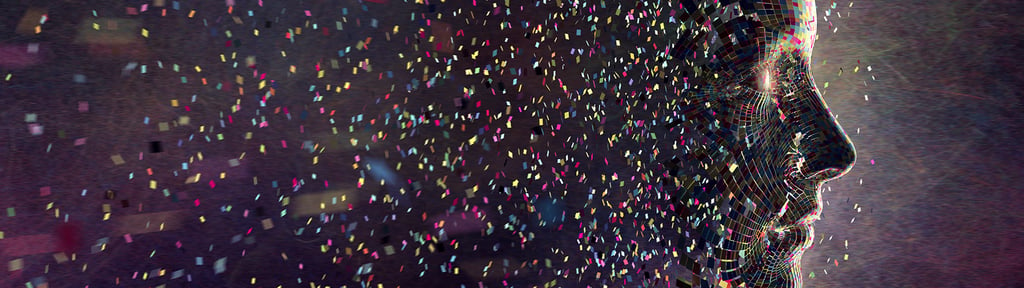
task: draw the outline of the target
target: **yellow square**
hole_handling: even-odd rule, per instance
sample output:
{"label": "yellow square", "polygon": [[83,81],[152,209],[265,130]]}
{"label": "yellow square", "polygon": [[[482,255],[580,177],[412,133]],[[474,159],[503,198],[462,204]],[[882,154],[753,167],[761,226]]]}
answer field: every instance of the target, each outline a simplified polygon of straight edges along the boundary
{"label": "yellow square", "polygon": [[113,161],[115,165],[121,165],[125,163],[125,162],[121,155],[117,154],[111,156],[111,160]]}
{"label": "yellow square", "polygon": [[20,259],[16,259],[9,261],[8,267],[8,271],[17,271],[22,269],[24,264],[24,263],[23,259],[19,258]]}

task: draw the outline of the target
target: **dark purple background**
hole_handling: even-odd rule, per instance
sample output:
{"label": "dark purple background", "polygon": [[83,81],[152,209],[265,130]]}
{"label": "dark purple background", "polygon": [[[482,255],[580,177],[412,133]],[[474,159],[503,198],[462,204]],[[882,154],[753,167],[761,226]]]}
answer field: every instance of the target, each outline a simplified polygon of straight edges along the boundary
{"label": "dark purple background", "polygon": [[[1017,1],[852,1],[837,2],[842,18],[831,16],[839,30],[834,34],[820,26],[821,38],[815,49],[816,79],[820,89],[825,81],[832,81],[825,98],[856,145],[859,159],[851,173],[829,185],[834,190],[822,196],[829,203],[817,225],[816,245],[804,257],[805,275],[813,271],[817,277],[805,280],[810,287],[1024,287],[1024,245],[1024,179],[1021,134],[1024,123],[1022,99],[1024,30],[1018,17],[1023,9]],[[862,63],[858,74],[850,74],[858,59]],[[864,208],[859,213],[853,210],[855,203]],[[865,72],[866,65],[872,66],[873,72]],[[844,68],[843,76],[837,76],[839,68]],[[819,1],[819,11],[827,8]],[[842,260],[844,254],[849,254],[849,261]],[[849,251],[843,247],[848,239]]]}
{"label": "dark purple background", "polygon": [[[826,204],[822,220],[817,222],[815,246],[804,257],[804,281],[807,287],[1022,287],[1024,264],[1024,182],[1020,138],[1024,122],[1021,91],[1024,75],[1017,55],[1024,55],[1024,32],[1018,18],[1024,10],[1016,1],[873,1],[838,1],[825,22],[824,17],[832,2],[819,1],[820,26],[813,66],[816,80],[828,103],[858,149],[859,161],[849,174],[830,184],[823,197]],[[53,231],[69,241],[60,247],[87,251],[95,239],[76,235],[93,233],[88,222],[63,227],[42,206],[51,201],[37,197],[40,186],[52,187],[54,195],[78,193],[88,187],[91,201],[72,200],[57,204],[67,211],[96,218],[99,203],[120,204],[98,198],[103,189],[115,187],[135,204],[146,203],[148,211],[183,209],[189,205],[167,203],[151,195],[144,182],[131,184],[124,176],[129,171],[110,166],[109,151],[119,151],[128,160],[147,148],[148,141],[162,140],[168,152],[147,157],[174,159],[195,151],[175,151],[172,143],[185,135],[156,134],[152,126],[138,125],[144,116],[173,115],[166,102],[167,94],[192,94],[171,83],[118,80],[124,61],[114,58],[96,58],[83,46],[63,46],[72,42],[80,19],[93,8],[109,14],[123,13],[123,7],[142,4],[138,1],[3,1],[0,5],[0,45],[40,44],[41,58],[3,62],[11,69],[22,69],[0,90],[2,169],[0,208],[18,206],[18,217],[9,217],[0,209],[0,228],[7,238]],[[47,281],[57,288],[94,278],[94,286],[113,285],[108,276],[123,276],[154,247],[117,244],[110,257],[89,258],[91,274],[81,274],[79,266],[53,265]],[[184,63],[199,56],[175,51],[205,51],[204,59],[213,59],[222,43],[211,44],[216,50],[195,46],[205,39],[163,38],[196,23],[181,21],[152,26],[153,47],[128,47],[123,52],[140,58],[158,56]],[[265,278],[291,280],[299,273],[294,267],[262,266],[258,259],[277,259],[284,248],[265,245],[248,251],[257,256],[229,262],[231,273],[249,266],[267,270]],[[25,36],[11,32],[29,6],[50,6],[50,25],[42,36]],[[2,274],[0,285],[23,287],[55,260],[48,255],[26,258],[25,274]],[[287,179],[300,164],[288,163],[291,154],[278,154],[280,159],[246,169]],[[201,238],[213,232],[195,229],[168,236],[149,235],[135,238],[138,243],[152,243],[190,237]],[[47,132],[42,137],[29,137],[23,119],[25,113],[37,113]],[[176,263],[203,254],[200,247],[175,256],[160,249],[156,262]],[[269,243],[302,246],[283,233],[260,238]],[[216,227],[246,226],[238,219],[209,217]],[[254,147],[205,148],[207,155],[229,154]],[[74,85],[71,80],[74,73],[85,73],[96,86]],[[90,101],[90,115],[74,113],[78,101]],[[86,147],[70,148],[72,139],[88,136]],[[290,131],[269,131],[276,138],[298,137]],[[305,58],[332,51],[311,47]],[[330,8],[324,1],[312,1],[314,10]],[[197,105],[197,109],[222,110],[227,107]],[[367,107],[358,101],[338,104]],[[59,143],[47,154],[48,143]],[[235,201],[224,195],[223,204]],[[414,219],[409,226],[424,225]],[[1,82],[8,72],[0,70]],[[68,136],[59,139],[58,129]]]}

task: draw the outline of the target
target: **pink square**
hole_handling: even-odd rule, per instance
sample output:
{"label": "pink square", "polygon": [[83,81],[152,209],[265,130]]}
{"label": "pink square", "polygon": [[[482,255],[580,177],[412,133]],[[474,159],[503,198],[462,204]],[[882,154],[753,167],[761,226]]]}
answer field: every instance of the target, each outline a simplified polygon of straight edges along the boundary
{"label": "pink square", "polygon": [[87,101],[79,101],[78,104],[78,111],[81,112],[87,112],[89,109],[89,105]]}
{"label": "pink square", "polygon": [[75,140],[74,145],[77,146],[85,145],[86,143],[86,139],[88,138],[79,138]]}
{"label": "pink square", "polygon": [[32,135],[37,136],[43,134],[43,126],[38,124],[32,123],[34,124],[29,124],[29,130]]}
{"label": "pink square", "polygon": [[45,187],[40,188],[40,196],[48,196],[51,194],[51,190],[49,186]]}

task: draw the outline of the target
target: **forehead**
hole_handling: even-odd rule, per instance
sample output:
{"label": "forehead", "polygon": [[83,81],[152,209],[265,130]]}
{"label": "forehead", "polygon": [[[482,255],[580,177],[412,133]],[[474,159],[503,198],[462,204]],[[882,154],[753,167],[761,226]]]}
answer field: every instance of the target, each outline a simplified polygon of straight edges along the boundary
{"label": "forehead", "polygon": [[757,11],[756,16],[767,30],[766,41],[773,54],[781,52],[799,54],[805,59],[809,59],[816,33],[816,8],[813,0],[766,0],[757,2],[755,6]]}
{"label": "forehead", "polygon": [[[706,75],[716,75],[715,79],[729,80],[763,64],[771,65],[785,55],[791,55],[799,58],[803,64],[809,62],[816,32],[816,8],[812,0],[683,0],[680,6],[688,13],[683,23],[680,37],[673,55],[685,60],[688,65],[704,65],[715,73]],[[717,77],[721,73],[726,77]]]}

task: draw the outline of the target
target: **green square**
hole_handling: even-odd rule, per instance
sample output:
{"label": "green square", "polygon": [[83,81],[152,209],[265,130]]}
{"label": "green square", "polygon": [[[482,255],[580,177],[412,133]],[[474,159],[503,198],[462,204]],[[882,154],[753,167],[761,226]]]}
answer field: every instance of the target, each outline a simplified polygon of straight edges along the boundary
{"label": "green square", "polygon": [[14,207],[10,207],[8,208],[7,209],[7,213],[8,217],[14,217],[16,215]]}

